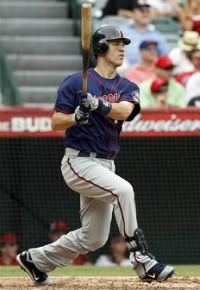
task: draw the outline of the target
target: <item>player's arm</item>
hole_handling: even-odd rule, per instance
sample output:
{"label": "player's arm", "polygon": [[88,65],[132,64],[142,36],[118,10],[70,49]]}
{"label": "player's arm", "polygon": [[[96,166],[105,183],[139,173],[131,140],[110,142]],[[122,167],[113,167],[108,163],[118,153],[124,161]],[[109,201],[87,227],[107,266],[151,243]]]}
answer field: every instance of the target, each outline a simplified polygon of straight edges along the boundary
{"label": "player's arm", "polygon": [[123,101],[119,103],[112,103],[111,107],[111,111],[108,113],[108,117],[112,118],[113,119],[119,120],[126,121],[134,110],[135,108],[135,104],[130,102],[124,101]]}
{"label": "player's arm", "polygon": [[113,119],[125,121],[129,121],[133,119],[140,111],[140,107],[139,102],[138,100],[133,100],[133,97],[131,101],[122,101],[119,103],[111,103],[104,100],[102,100],[88,93],[84,95],[81,91],[80,96],[80,102],[83,107],[87,108],[89,107],[91,111],[96,111],[100,113],[102,115],[108,116]]}
{"label": "player's arm", "polygon": [[66,114],[59,112],[54,112],[51,123],[52,130],[57,131],[62,131],[67,129],[75,125],[76,124],[74,116],[74,114]]}
{"label": "player's arm", "polygon": [[53,130],[58,131],[62,131],[68,129],[73,126],[77,124],[86,124],[88,123],[89,115],[89,110],[78,106],[75,110],[75,112],[71,114],[65,114],[61,112],[54,112],[52,119],[51,126]]}

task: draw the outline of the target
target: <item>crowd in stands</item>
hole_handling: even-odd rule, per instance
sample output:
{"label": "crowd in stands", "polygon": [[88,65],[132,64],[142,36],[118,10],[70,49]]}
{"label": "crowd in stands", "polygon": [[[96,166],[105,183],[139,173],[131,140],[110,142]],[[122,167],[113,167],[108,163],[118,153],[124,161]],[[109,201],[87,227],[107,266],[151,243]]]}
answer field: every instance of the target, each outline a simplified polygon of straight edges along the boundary
{"label": "crowd in stands", "polygon": [[[119,68],[119,73],[139,85],[140,89],[141,108],[153,108],[171,106],[180,107],[195,106],[200,107],[200,4],[200,0],[106,0],[102,9],[102,15],[99,21],[99,26],[112,24],[120,26],[125,36],[131,39],[131,44],[125,48],[125,58],[124,65]],[[167,17],[179,25],[180,31],[173,31],[173,34],[178,37],[178,41],[171,48],[168,42],[166,34],[153,24],[155,19],[161,21]]]}

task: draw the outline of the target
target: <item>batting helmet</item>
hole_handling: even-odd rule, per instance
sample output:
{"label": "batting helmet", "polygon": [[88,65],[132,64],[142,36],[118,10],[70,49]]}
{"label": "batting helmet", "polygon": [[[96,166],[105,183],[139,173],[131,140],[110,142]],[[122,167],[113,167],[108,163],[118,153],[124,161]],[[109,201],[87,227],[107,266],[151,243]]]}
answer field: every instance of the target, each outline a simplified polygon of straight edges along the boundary
{"label": "batting helmet", "polygon": [[95,55],[97,55],[105,53],[108,49],[108,41],[111,40],[116,40],[120,39],[123,40],[124,44],[126,45],[130,44],[131,40],[127,38],[124,37],[122,31],[116,26],[104,26],[96,31],[93,35],[93,40],[92,38],[93,46],[93,51]]}

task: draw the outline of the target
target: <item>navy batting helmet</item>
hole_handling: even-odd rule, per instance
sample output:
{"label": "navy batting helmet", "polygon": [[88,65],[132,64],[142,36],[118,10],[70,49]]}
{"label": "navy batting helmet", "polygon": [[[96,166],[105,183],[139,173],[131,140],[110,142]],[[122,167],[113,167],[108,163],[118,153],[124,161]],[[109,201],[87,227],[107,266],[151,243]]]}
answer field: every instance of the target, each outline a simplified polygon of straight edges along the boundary
{"label": "navy batting helmet", "polygon": [[93,35],[93,40],[92,38],[93,46],[93,51],[95,55],[97,55],[105,53],[108,49],[108,41],[111,40],[116,40],[121,39],[124,43],[126,45],[130,43],[131,42],[130,39],[124,37],[122,31],[116,26],[104,26],[97,30]]}

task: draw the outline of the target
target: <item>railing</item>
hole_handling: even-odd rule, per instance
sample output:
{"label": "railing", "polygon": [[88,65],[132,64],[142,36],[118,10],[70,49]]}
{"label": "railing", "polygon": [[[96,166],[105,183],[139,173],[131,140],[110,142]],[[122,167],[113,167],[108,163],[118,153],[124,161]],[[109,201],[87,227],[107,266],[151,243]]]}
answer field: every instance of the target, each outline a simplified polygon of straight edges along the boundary
{"label": "railing", "polygon": [[0,104],[7,105],[19,105],[21,102],[21,96],[19,91],[10,67],[7,60],[6,55],[3,49],[1,47],[0,49]]}

